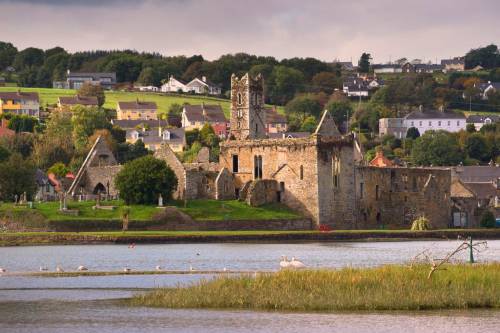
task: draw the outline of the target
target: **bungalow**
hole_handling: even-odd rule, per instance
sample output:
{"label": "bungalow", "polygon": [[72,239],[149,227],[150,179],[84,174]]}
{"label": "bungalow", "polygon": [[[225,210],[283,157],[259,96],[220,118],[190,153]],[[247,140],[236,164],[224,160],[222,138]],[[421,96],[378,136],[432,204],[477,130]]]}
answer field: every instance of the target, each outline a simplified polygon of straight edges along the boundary
{"label": "bungalow", "polygon": [[267,108],[265,109],[266,115],[266,133],[270,134],[271,133],[279,133],[286,132],[288,128],[287,124],[287,120],[285,116],[280,114],[273,108]]}
{"label": "bungalow", "polygon": [[170,76],[168,80],[160,87],[161,92],[187,92],[187,83],[181,80],[174,77],[175,76]]}
{"label": "bungalow", "polygon": [[210,81],[204,76],[201,79],[197,78],[195,78],[186,85],[187,92],[193,92],[197,94],[202,94],[219,95],[223,92],[222,91],[220,86],[215,84]]}
{"label": "bungalow", "polygon": [[500,116],[494,115],[487,115],[489,116],[481,115],[469,115],[471,116],[467,117],[466,123],[469,124],[473,124],[476,130],[477,131],[478,131],[485,125],[500,122]]}
{"label": "bungalow", "polygon": [[445,59],[441,60],[441,64],[443,67],[443,72],[458,71],[464,71],[465,69],[465,64],[464,57],[455,57],[451,59]]}
{"label": "bungalow", "polygon": [[127,130],[126,135],[126,141],[133,144],[139,140],[143,142],[146,148],[152,151],[155,151],[160,148],[161,144],[165,143],[169,145],[173,152],[182,152],[186,145],[185,134],[185,130],[182,128],[165,128],[159,127],[154,129],[149,130],[143,129],[135,129]]}
{"label": "bungalow", "polygon": [[202,103],[201,105],[184,105],[182,113],[182,127],[188,130],[196,129],[201,129],[205,123],[209,123],[219,137],[223,138],[227,137],[229,124],[220,105],[210,105]]}
{"label": "bungalow", "polygon": [[76,105],[80,105],[92,107],[97,107],[98,105],[98,101],[97,97],[93,96],[84,96],[77,95],[73,96],[62,96],[58,98],[58,107],[71,107]]}
{"label": "bungalow", "polygon": [[158,119],[157,110],[157,104],[154,102],[140,101],[137,99],[136,101],[128,102],[117,102],[117,119],[120,120],[128,119],[135,120],[139,119],[142,120],[154,120]]}
{"label": "bungalow", "polygon": [[39,119],[40,115],[40,111],[39,96],[37,92],[22,92],[19,90],[16,92],[0,92],[0,114],[8,113],[12,114],[21,115],[26,115],[34,117]]}
{"label": "bungalow", "polygon": [[136,89],[142,92],[158,92],[159,90],[159,88],[155,86],[149,85],[151,86],[139,86],[133,87]]}
{"label": "bungalow", "polygon": [[35,181],[37,186],[37,190],[35,196],[35,201],[48,201],[55,200],[57,197],[55,186],[56,184],[52,183],[48,176],[41,170],[37,168],[35,175]]}
{"label": "bungalow", "polygon": [[53,88],[70,89],[78,89],[85,83],[90,83],[96,85],[100,85],[105,89],[111,89],[117,83],[116,74],[115,72],[101,73],[96,72],[94,73],[74,73],[69,70],[67,72],[67,76],[65,81],[53,81]]}
{"label": "bungalow", "polygon": [[396,64],[375,64],[371,66],[375,74],[388,73],[401,73],[402,71],[402,69],[400,65]]}

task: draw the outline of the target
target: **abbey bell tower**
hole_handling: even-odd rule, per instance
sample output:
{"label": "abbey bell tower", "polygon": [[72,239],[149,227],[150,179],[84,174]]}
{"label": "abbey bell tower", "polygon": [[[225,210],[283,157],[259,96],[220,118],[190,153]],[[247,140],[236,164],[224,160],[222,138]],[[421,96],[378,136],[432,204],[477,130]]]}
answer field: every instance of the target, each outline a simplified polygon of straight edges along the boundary
{"label": "abbey bell tower", "polygon": [[234,73],[231,77],[231,116],[230,123],[231,129],[230,136],[238,140],[266,138],[266,116],[264,108],[264,83],[262,75],[258,74],[255,78],[251,78],[248,73],[239,79]]}

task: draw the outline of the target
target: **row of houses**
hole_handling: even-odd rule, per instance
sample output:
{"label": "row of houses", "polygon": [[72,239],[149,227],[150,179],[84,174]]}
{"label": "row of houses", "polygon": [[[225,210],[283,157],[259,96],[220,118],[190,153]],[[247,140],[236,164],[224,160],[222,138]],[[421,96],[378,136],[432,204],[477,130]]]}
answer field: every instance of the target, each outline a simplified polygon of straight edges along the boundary
{"label": "row of houses", "polygon": [[405,138],[409,128],[417,128],[421,136],[425,131],[434,130],[444,130],[450,132],[457,132],[461,130],[465,130],[468,124],[473,124],[476,130],[480,130],[483,125],[500,122],[500,116],[493,115],[489,116],[479,115],[471,115],[466,118],[464,114],[460,113],[446,111],[442,108],[438,110],[420,108],[419,110],[411,112],[403,118],[381,118],[379,121],[379,136],[389,135],[393,135],[397,138]]}
{"label": "row of houses", "polygon": [[342,89],[344,94],[349,97],[359,97],[364,98],[369,96],[370,92],[375,90],[380,87],[384,86],[384,81],[375,77],[361,76],[350,76],[344,80]]}
{"label": "row of houses", "polygon": [[450,59],[443,59],[440,64],[436,64],[428,63],[429,64],[407,62],[403,64],[374,64],[371,66],[375,74],[390,73],[427,73],[442,72],[461,71],[465,71],[465,61],[463,57],[457,57]]}

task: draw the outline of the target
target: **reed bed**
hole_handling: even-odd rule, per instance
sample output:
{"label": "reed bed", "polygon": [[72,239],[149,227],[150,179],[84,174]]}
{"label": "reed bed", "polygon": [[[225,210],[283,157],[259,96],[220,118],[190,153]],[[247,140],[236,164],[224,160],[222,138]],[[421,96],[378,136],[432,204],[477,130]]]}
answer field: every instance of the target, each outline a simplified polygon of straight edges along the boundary
{"label": "reed bed", "polygon": [[369,311],[382,310],[424,310],[441,309],[500,308],[500,263],[469,265],[449,265],[435,273],[431,279],[427,279],[430,266],[420,265],[412,267],[391,265],[376,268],[328,270],[284,271],[272,273],[220,277],[210,280],[204,280],[194,285],[160,289],[148,293],[135,296],[131,301],[131,305],[176,308],[206,308],[268,310],[312,312],[350,311],[365,310]]}

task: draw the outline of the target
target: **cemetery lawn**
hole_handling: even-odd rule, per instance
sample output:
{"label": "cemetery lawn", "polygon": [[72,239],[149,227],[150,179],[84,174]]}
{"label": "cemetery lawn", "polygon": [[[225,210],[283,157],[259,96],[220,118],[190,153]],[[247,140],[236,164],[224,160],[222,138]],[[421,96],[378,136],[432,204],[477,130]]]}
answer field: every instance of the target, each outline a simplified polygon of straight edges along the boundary
{"label": "cemetery lawn", "polygon": [[[74,215],[64,214],[59,211],[59,201],[53,202],[34,203],[33,209],[23,206],[15,206],[11,203],[6,203],[0,204],[0,214],[13,214],[25,212],[34,212],[39,213],[46,219],[51,221],[86,220],[121,220],[124,207],[129,207],[130,211],[129,219],[132,220],[144,221],[151,220],[155,214],[159,213],[160,209],[153,205],[134,205],[126,206],[123,201],[105,201],[101,202],[101,206],[115,206],[113,210],[93,209],[95,205],[95,201],[68,201],[67,207],[71,210],[78,210],[78,215]],[[236,200],[223,201],[211,200],[189,200],[185,208],[183,201],[177,201],[169,203],[196,220],[257,220],[280,219],[299,218],[302,217],[283,205],[279,204],[272,204],[259,207],[251,207],[244,203]]]}

